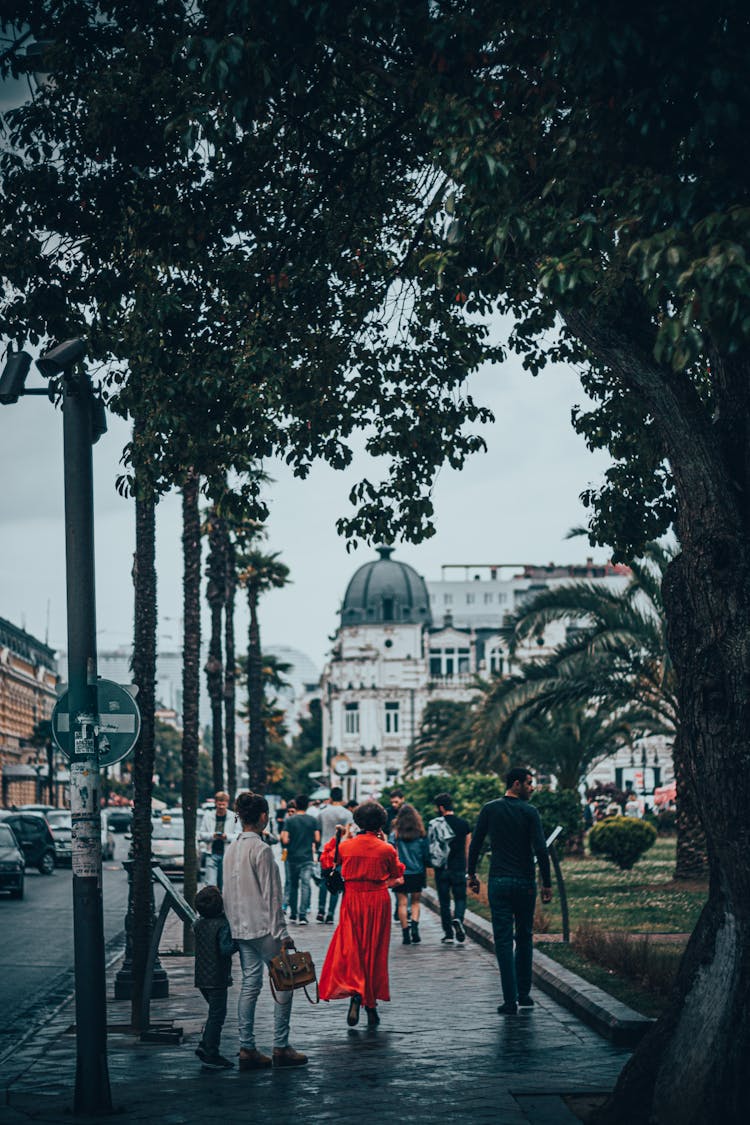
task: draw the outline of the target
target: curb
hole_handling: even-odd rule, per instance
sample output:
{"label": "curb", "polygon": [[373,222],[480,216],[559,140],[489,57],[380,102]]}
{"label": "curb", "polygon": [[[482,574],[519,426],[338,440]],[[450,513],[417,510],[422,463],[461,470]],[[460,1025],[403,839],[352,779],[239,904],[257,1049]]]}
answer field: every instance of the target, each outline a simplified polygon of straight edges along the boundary
{"label": "curb", "polygon": [[[655,1021],[642,1015],[569,970],[535,948],[533,964],[533,981],[539,988],[616,1046],[634,1047],[639,1042]],[[464,921],[464,927],[468,936],[475,942],[494,955],[495,949],[491,923],[467,909]],[[436,891],[428,887],[422,893],[423,902],[434,912],[440,914]]]}

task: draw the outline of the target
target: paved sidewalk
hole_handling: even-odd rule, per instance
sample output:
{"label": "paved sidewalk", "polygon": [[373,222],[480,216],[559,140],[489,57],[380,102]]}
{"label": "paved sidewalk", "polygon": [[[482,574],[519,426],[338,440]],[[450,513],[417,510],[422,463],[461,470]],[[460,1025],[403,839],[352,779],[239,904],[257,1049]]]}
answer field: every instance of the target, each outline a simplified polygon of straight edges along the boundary
{"label": "paved sidewalk", "polygon": [[[152,1003],[152,1020],[172,1019],[185,1030],[181,1045],[144,1045],[126,1031],[130,1005],[109,1001],[109,1071],[117,1120],[126,1125],[155,1121],[165,1125],[241,1122],[245,1125],[321,1123],[366,1115],[381,1124],[443,1121],[501,1125],[556,1125],[575,1120],[555,1094],[610,1090],[629,1052],[612,1046],[539,991],[534,1011],[504,1018],[496,1014],[501,992],[495,958],[473,943],[443,947],[438,919],[425,909],[421,925],[423,943],[403,948],[398,927],[394,924],[391,954],[392,1003],[381,1005],[381,1026],[373,1031],[346,1027],[347,1002],[310,1006],[301,993],[294,1000],[291,1043],[310,1056],[309,1066],[297,1070],[203,1073],[194,1054],[206,1010],[201,996],[192,986],[192,959],[176,954],[162,958],[170,980],[170,998]],[[0,1121],[5,1125],[70,1121],[75,1058],[72,1003],[67,1005],[30,1041],[4,1062],[0,1085]],[[310,950],[320,970],[332,927],[312,923],[306,928],[292,927],[299,948]],[[237,960],[221,1051],[233,1059],[237,1050],[236,1014],[239,970]],[[257,1005],[258,1046],[270,1050],[273,1000],[267,988]],[[174,943],[177,928],[169,926],[164,944]],[[114,965],[109,972],[108,996],[112,995]]]}

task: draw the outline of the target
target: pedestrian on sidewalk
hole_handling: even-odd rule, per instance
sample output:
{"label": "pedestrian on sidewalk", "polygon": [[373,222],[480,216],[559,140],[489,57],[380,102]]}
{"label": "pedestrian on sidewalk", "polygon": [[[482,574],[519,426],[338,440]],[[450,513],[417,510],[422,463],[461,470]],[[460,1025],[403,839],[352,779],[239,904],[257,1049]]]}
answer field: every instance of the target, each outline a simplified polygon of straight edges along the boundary
{"label": "pedestrian on sidewalk", "polygon": [[[379,1022],[377,1000],[390,1000],[388,965],[391,922],[389,888],[401,880],[404,869],[394,849],[385,839],[386,813],[379,803],[368,801],[358,806],[354,813],[354,820],[359,829],[359,834],[339,843],[339,859],[345,886],[338,925],[333,934],[320,977],[319,989],[322,1000],[350,999],[346,1023],[353,1027],[358,1023],[361,1004],[365,1005],[368,1027],[375,1027]],[[335,866],[335,837],[327,843],[321,856],[321,866],[324,870]]]}
{"label": "pedestrian on sidewalk", "polygon": [[[281,853],[280,858],[284,865],[283,899],[282,908],[284,912],[288,911],[291,889],[290,871],[288,861],[288,851],[281,838],[283,833],[283,828],[279,828],[279,837],[281,844]],[[296,814],[296,804],[292,798],[286,806],[285,818],[290,818]]]}
{"label": "pedestrian on sidewalk", "polygon": [[[440,906],[441,921],[444,933],[442,944],[464,943],[465,939],[464,921],[466,906],[466,881],[467,859],[471,838],[471,829],[468,821],[454,813],[452,796],[446,791],[435,796],[435,804],[439,815],[428,823],[428,839],[430,854],[430,861],[434,871],[436,888]],[[454,902],[454,913],[451,917],[451,894]]]}
{"label": "pedestrian on sidewalk", "polygon": [[199,839],[206,854],[205,869],[205,883],[214,885],[221,891],[223,887],[223,858],[226,846],[230,842],[239,834],[236,815],[228,810],[229,796],[225,791],[218,791],[214,798],[214,808],[206,811],[202,817]]}
{"label": "pedestrian on sidewalk", "polygon": [[315,858],[315,847],[320,841],[317,819],[307,813],[309,798],[301,793],[295,799],[296,812],[290,821],[288,817],[281,835],[281,842],[287,853],[287,868],[289,875],[289,895],[290,921],[297,922],[301,925],[307,925],[311,896],[311,883]]}
{"label": "pedestrian on sidewalk", "polygon": [[[330,795],[330,802],[319,809],[317,817],[321,847],[325,846],[335,835],[338,825],[346,829],[354,822],[352,812],[344,806],[342,801],[343,793],[341,787],[332,787]],[[332,924],[339,896],[338,892],[329,892],[326,885],[325,880],[321,879],[318,900],[317,922],[322,923]]]}
{"label": "pedestrian on sidewalk", "polygon": [[280,992],[274,1007],[274,1037],[272,1058],[257,1050],[254,1032],[255,1008],[262,988],[264,968],[284,949],[294,949],[294,943],[287,930],[283,912],[280,874],[272,850],[262,838],[270,816],[268,802],[262,795],[246,792],[237,797],[236,808],[243,828],[240,836],[228,846],[224,858],[225,904],[227,917],[240,954],[242,978],[238,1010],[240,1045],[239,1069],[243,1071],[271,1067],[304,1066],[308,1057],[289,1046],[289,1030],[293,992]]}
{"label": "pedestrian on sidewalk", "polygon": [[211,885],[200,889],[195,898],[195,908],[200,916],[192,927],[195,937],[195,960],[194,981],[208,1004],[208,1017],[204,1026],[202,1036],[195,1053],[201,1061],[203,1069],[216,1070],[232,1068],[234,1064],[222,1056],[219,1051],[222,1028],[226,1017],[228,989],[231,985],[231,960],[236,948],[224,910],[222,895],[216,886]]}
{"label": "pedestrian on sidewalk", "polygon": [[[500,1015],[515,1015],[519,1009],[533,1008],[531,994],[533,942],[533,924],[536,894],[534,854],[538,860],[542,881],[541,897],[544,904],[551,901],[550,863],[539,813],[529,802],[534,786],[531,771],[523,767],[514,767],[507,773],[505,796],[484,805],[480,812],[469,849],[467,882],[470,888],[478,894],[480,884],[475,871],[485,838],[489,835],[491,852],[488,886],[488,898],[491,911],[495,951],[500,973],[504,1003],[497,1008]],[[515,957],[513,950],[515,926]]]}
{"label": "pedestrian on sidewalk", "polygon": [[[426,869],[430,864],[429,847],[423,821],[414,806],[403,803],[393,822],[393,828],[389,840],[396,848],[399,859],[405,868],[403,884],[396,888],[398,917],[402,930],[402,944],[419,944],[421,940],[419,929],[421,894],[426,885]],[[408,913],[408,896],[411,896],[410,919]]]}

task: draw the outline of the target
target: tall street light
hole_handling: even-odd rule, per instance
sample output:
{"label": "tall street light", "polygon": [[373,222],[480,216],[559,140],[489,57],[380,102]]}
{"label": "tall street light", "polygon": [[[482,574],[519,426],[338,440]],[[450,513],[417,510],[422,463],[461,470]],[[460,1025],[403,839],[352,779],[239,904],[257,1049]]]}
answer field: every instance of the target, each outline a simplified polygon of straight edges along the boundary
{"label": "tall street light", "polygon": [[95,395],[89,376],[79,365],[86,351],[82,339],[70,339],[56,346],[37,362],[40,372],[51,381],[50,389],[24,389],[32,357],[24,352],[10,354],[0,380],[0,404],[15,404],[20,396],[29,394],[62,395],[64,442],[64,468],[69,709],[71,740],[72,879],[75,958],[77,1058],[73,1112],[90,1115],[112,1112],[107,1060],[107,1032],[102,877],[95,595],[92,446],[106,430],[106,418],[102,398]]}

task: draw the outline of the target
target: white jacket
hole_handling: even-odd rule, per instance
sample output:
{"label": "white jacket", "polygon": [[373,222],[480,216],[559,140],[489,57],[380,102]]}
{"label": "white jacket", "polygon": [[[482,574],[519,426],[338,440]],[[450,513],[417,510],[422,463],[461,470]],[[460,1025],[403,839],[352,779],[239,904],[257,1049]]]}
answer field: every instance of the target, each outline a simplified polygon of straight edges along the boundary
{"label": "white jacket", "polygon": [[[212,808],[204,811],[200,824],[198,838],[201,845],[201,851],[211,852],[211,846],[216,829],[216,810]],[[225,847],[238,836],[241,830],[241,826],[236,815],[232,810],[228,809],[225,821],[224,833],[226,836]]]}
{"label": "white jacket", "polygon": [[278,941],[288,941],[289,937],[282,908],[282,892],[280,874],[272,849],[256,832],[246,831],[226,847],[223,862],[223,892],[225,911],[233,937],[238,940],[248,940],[271,936]]}

